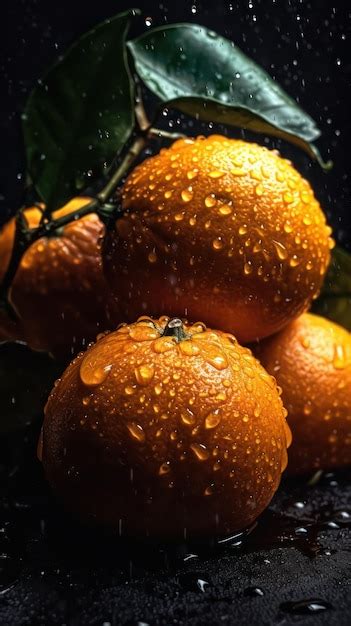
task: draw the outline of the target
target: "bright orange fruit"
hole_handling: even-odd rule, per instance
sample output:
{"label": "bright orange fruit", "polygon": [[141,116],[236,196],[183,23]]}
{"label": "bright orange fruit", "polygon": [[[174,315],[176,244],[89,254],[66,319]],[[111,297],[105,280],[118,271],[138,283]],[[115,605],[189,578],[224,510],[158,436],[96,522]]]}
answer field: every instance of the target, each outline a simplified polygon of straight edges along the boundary
{"label": "bright orange fruit", "polygon": [[41,456],[47,478],[67,509],[84,520],[121,527],[123,533],[184,536],[185,528],[188,535],[211,534],[222,535],[244,528],[254,520],[269,503],[279,484],[281,475],[286,466],[290,433],[275,381],[262,367],[247,348],[241,347],[232,335],[207,329],[200,323],[190,326],[178,320],[141,318],[138,322],[122,326],[115,332],[105,335],[71,363],[52,391],[45,410]]}
{"label": "bright orange fruit", "polygon": [[203,320],[208,324],[233,333],[243,343],[267,336],[277,331],[308,308],[311,301],[318,294],[330,257],[331,231],[310,186],[290,163],[276,153],[258,145],[219,136],[177,140],[173,145],[141,163],[129,176],[123,188],[124,216],[116,221],[115,230],[108,234],[104,254],[104,261],[109,283],[126,320],[132,320],[146,311],[153,315],[168,314]]}
{"label": "bright orange fruit", "polygon": [[351,464],[351,335],[343,328],[321,317],[310,314],[304,314],[278,334],[262,342],[255,351],[261,362],[268,372],[275,376],[283,391],[281,396],[288,411],[288,421],[293,434],[293,441],[289,455],[288,472],[293,473],[311,472],[318,469],[329,469]]}
{"label": "bright orange fruit", "polygon": [[[19,316],[19,325],[9,327],[10,322],[4,314],[0,321],[0,335],[4,338],[20,338],[26,341],[31,348],[52,352],[58,356],[71,355],[96,337],[99,332],[115,325],[119,320],[116,307],[111,298],[102,271],[100,243],[104,233],[104,225],[94,213],[69,224],[53,237],[43,237],[32,244],[23,257],[13,283],[10,293],[11,300]],[[10,258],[14,237],[15,223],[13,218],[0,232],[0,259],[2,275],[4,274]],[[77,197],[54,214],[56,218],[75,211],[88,202],[89,198]],[[31,228],[35,227],[39,224],[41,213],[37,207],[26,209],[25,215]]]}

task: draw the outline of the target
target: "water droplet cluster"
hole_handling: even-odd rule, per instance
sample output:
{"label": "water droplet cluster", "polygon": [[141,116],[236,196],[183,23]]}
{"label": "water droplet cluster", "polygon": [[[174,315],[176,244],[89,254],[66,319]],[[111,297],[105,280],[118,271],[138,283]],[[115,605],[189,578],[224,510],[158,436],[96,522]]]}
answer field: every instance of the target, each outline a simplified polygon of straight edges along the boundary
{"label": "water droplet cluster", "polygon": [[294,434],[293,442],[289,455],[289,469],[291,473],[312,472],[321,468],[332,468],[351,464],[351,338],[347,331],[326,319],[310,314],[304,314],[278,335],[264,341],[258,350],[258,356],[268,371],[274,374],[283,389],[283,400],[289,415],[288,419]]}
{"label": "water droplet cluster", "polygon": [[[219,298],[223,309],[221,325],[235,332],[239,340],[248,342],[263,334],[270,334],[306,308],[319,291],[329,260],[332,245],[331,231],[310,186],[290,164],[275,152],[254,144],[214,135],[206,138],[182,139],[142,163],[130,174],[123,188],[123,204],[129,224],[128,234],[108,250],[107,272],[127,317],[134,318],[144,310],[153,314],[172,313],[187,308],[189,318],[204,317],[212,326],[216,326],[215,316],[210,314]],[[135,266],[144,268],[142,282],[133,271]],[[161,297],[155,298],[153,286],[161,284]],[[208,303],[209,312],[202,305],[204,298]],[[242,320],[244,309],[247,329]],[[126,252],[120,255],[121,245]]]}
{"label": "water droplet cluster", "polygon": [[[78,438],[92,437],[100,458],[105,457],[117,477],[125,465],[132,470],[128,481],[137,492],[146,483],[150,502],[163,502],[164,490],[171,491],[175,500],[184,499],[187,503],[210,500],[223,521],[213,522],[227,528],[244,525],[242,519],[255,519],[258,510],[262,510],[276,488],[286,463],[286,450],[289,440],[284,411],[274,379],[260,365],[248,349],[240,346],[232,335],[208,329],[201,322],[190,325],[164,317],[157,320],[144,316],[135,323],[121,325],[117,331],[103,336],[83,354],[73,361],[51,395],[46,412],[46,420],[57,419],[57,401],[63,407],[69,398],[69,412],[62,415],[70,424],[64,446],[66,453],[63,462],[76,469],[67,476],[70,485],[75,475],[85,474],[76,462],[72,463],[70,437]],[[238,511],[227,504],[229,492],[234,502],[242,502]]]}

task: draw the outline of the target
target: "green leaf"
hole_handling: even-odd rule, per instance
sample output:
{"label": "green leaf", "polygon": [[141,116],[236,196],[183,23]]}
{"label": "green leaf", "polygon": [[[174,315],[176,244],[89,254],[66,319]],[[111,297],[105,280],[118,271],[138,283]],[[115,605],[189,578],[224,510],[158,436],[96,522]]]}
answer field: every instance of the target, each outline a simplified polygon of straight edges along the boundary
{"label": "green leaf", "polygon": [[235,45],[230,41],[202,26],[184,23],[157,28],[144,34],[135,40],[128,42],[128,46],[134,58],[136,70],[149,89],[164,102],[179,110],[202,120],[226,124],[282,138],[295,144],[306,151],[312,158],[316,158],[322,166],[327,168],[332,165],[323,163],[317,148],[310,143],[320,137],[320,132],[312,118],[301,109],[266,72],[250,59]]}
{"label": "green leaf", "polygon": [[333,251],[331,264],[327,273],[322,291],[319,297],[315,302],[313,306],[313,311],[322,315],[340,324],[351,331],[351,255],[337,246]]}
{"label": "green leaf", "polygon": [[52,210],[58,207],[86,186],[95,177],[103,175],[104,169],[121,149],[130,135],[134,125],[133,86],[127,63],[125,41],[130,21],[136,11],[130,10],[104,22],[81,37],[51,69],[30,95],[23,117],[23,125],[29,173],[39,194]]}

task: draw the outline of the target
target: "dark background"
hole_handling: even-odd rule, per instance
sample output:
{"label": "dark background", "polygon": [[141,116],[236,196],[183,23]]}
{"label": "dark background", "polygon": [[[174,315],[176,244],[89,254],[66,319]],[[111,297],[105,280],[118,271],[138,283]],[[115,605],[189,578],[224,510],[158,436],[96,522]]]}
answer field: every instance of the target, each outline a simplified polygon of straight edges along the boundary
{"label": "dark background", "polygon": [[[58,3],[47,0],[2,0],[0,35],[1,63],[1,82],[0,126],[1,140],[0,167],[0,222],[15,211],[21,201],[25,167],[21,133],[20,116],[28,94],[36,81],[53,61],[81,34],[103,19],[132,6],[140,7],[143,13],[134,26],[131,37],[145,29],[145,17],[152,17],[152,26],[179,21],[188,21],[201,23],[232,39],[241,49],[263,66],[301,105],[316,121],[322,131],[322,136],[318,143],[324,159],[332,158],[335,168],[327,174],[296,149],[270,140],[268,145],[278,145],[283,154],[291,158],[303,174],[310,179],[336,233],[339,242],[351,249],[351,208],[350,151],[351,127],[350,115],[351,103],[351,8],[348,2],[325,0],[243,0],[230,2],[226,0],[165,0],[161,3],[144,0],[138,2],[110,0],[62,0]],[[207,125],[198,126],[187,131],[211,132]],[[170,118],[177,124],[178,113],[164,120],[166,126]],[[240,132],[229,128],[229,135],[236,136]],[[265,138],[257,135],[253,139],[263,142]]]}
{"label": "dark background", "polygon": [[[224,550],[190,546],[159,547],[122,544],[96,535],[90,537],[63,518],[50,498],[38,465],[33,462],[33,452],[39,429],[38,410],[32,396],[40,390],[39,407],[57,374],[45,355],[27,353],[22,345],[14,350],[0,345],[0,405],[10,417],[7,423],[19,429],[0,440],[0,626],[164,626],[279,625],[350,626],[351,475],[326,473],[315,487],[307,486],[305,478],[298,482],[285,481],[243,548],[230,543]],[[318,144],[324,159],[333,158],[335,168],[327,175],[296,148],[270,139],[267,145],[279,147],[311,181],[341,244],[351,249],[351,189],[349,148],[351,136],[351,10],[346,3],[317,0],[188,1],[166,0],[160,4],[145,0],[134,3],[144,11],[130,36],[145,29],[145,18],[151,17],[154,26],[183,20],[201,23],[230,38],[261,65],[312,115],[323,132]],[[0,26],[0,134],[0,224],[21,202],[25,166],[20,124],[21,113],[29,91],[47,67],[81,34],[105,18],[132,6],[131,1],[101,0],[2,0]],[[288,614],[285,607],[286,601],[299,601],[317,597],[328,609],[312,616]],[[191,132],[212,132],[208,125],[192,125],[176,112],[163,118],[164,127],[181,125]],[[240,131],[229,129],[230,136],[240,136]],[[19,414],[28,427],[16,423]],[[16,389],[25,389],[19,399]],[[264,143],[265,138],[257,135],[255,139]],[[258,586],[263,595],[252,592]],[[14,385],[9,394],[9,379]]]}

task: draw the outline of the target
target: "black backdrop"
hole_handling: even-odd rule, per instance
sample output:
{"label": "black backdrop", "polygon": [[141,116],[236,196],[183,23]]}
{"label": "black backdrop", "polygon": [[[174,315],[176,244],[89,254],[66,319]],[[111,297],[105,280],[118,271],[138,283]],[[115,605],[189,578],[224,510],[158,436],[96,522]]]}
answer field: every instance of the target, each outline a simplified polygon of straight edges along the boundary
{"label": "black backdrop", "polygon": [[[283,144],[279,146],[283,154],[289,156],[310,180],[337,234],[339,242],[351,249],[351,190],[349,149],[351,137],[350,109],[351,100],[351,6],[347,1],[317,0],[243,0],[230,2],[226,0],[165,0],[159,4],[151,0],[102,0],[91,2],[80,0],[2,0],[0,33],[1,75],[0,129],[1,135],[0,168],[0,222],[14,211],[21,200],[24,166],[24,159],[20,123],[20,115],[29,91],[50,63],[78,36],[103,19],[132,6],[139,6],[144,13],[133,29],[133,36],[145,28],[145,17],[151,17],[154,25],[183,21],[191,21],[201,23],[230,38],[259,63],[312,115],[322,130],[322,136],[318,143],[324,158],[332,158],[335,164],[332,172],[325,174],[296,149]],[[235,135],[237,131],[230,129],[230,134]]]}
{"label": "black backdrop", "polygon": [[[237,556],[236,551],[182,563],[178,574],[170,567],[159,570],[159,561],[166,562],[169,553],[144,549],[105,545],[72,531],[72,524],[65,525],[55,508],[51,511],[39,468],[32,464],[34,443],[15,433],[11,447],[5,438],[0,451],[0,486],[5,483],[10,496],[0,499],[0,525],[5,547],[0,549],[0,625],[60,625],[81,626],[161,624],[190,624],[194,626],[225,624],[295,624],[296,620],[320,626],[348,626],[350,622],[349,574],[350,570],[350,533],[347,527],[339,528],[340,516],[334,520],[335,511],[350,508],[350,478],[327,474],[316,488],[284,483],[245,552]],[[339,241],[351,248],[351,186],[349,161],[351,85],[351,12],[340,2],[325,0],[272,0],[228,2],[166,0],[160,5],[150,0],[140,0],[136,5],[143,9],[143,16],[135,28],[135,34],[145,27],[145,17],[152,17],[154,25],[177,21],[197,21],[231,38],[248,54],[265,67],[316,120],[323,132],[319,145],[323,156],[333,158],[335,166],[331,173],[325,174],[296,149],[285,144],[280,145],[282,153],[291,157],[303,173],[309,177],[338,234]],[[16,209],[21,199],[24,165],[20,126],[20,114],[29,91],[46,68],[75,38],[101,20],[131,6],[131,1],[102,0],[20,0],[2,0],[0,11],[0,134],[0,222]],[[13,380],[14,390],[24,385],[17,363],[34,376],[29,390],[16,405],[28,421],[34,418],[33,389],[39,389],[43,399],[48,390],[46,380],[54,376],[43,354],[36,357],[41,363],[29,368],[23,346],[18,346],[10,358],[4,345],[0,357],[0,396],[11,397],[5,381]],[[281,602],[306,598],[319,597],[333,604],[334,610],[305,618],[280,612]],[[14,458],[16,471],[4,465],[6,457]],[[207,584],[206,594],[198,591],[198,579]],[[281,511],[288,515],[289,527],[281,524]],[[298,534],[307,522],[307,540]],[[263,588],[264,596],[255,597],[255,587]],[[276,541],[277,527],[285,539]],[[4,550],[10,557],[5,568]]]}

